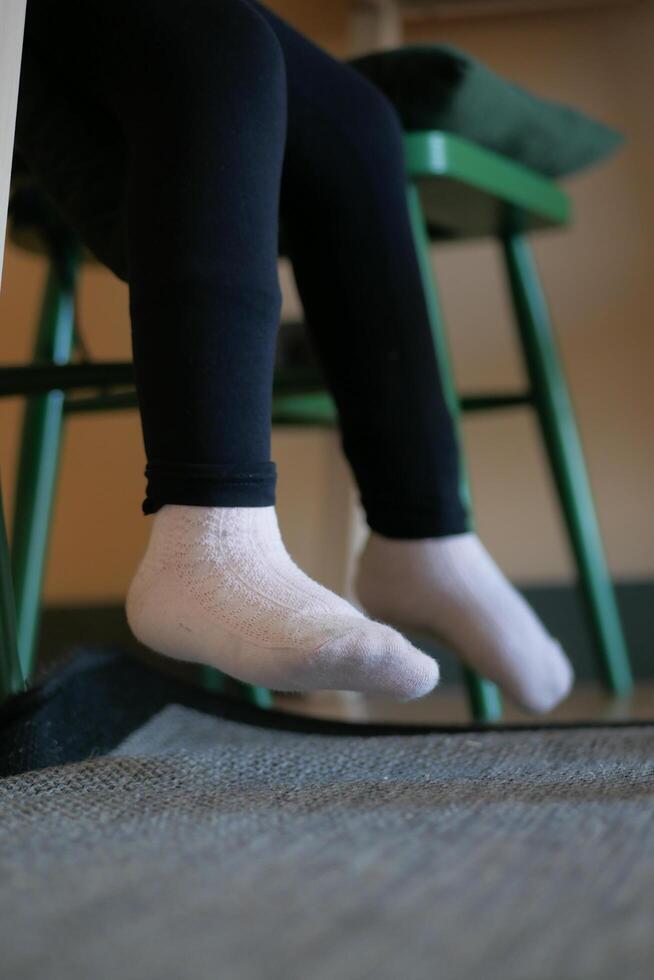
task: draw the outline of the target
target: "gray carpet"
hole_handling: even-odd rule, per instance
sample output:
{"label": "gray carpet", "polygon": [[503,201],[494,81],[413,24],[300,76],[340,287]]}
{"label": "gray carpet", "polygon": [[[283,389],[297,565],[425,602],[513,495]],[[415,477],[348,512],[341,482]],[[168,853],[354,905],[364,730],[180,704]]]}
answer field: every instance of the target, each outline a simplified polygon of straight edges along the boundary
{"label": "gray carpet", "polygon": [[360,738],[263,731],[171,706],[124,742],[112,756],[8,779],[0,784],[0,972],[5,980],[309,980],[473,980],[651,980],[654,960],[654,731],[651,727],[417,735]]}

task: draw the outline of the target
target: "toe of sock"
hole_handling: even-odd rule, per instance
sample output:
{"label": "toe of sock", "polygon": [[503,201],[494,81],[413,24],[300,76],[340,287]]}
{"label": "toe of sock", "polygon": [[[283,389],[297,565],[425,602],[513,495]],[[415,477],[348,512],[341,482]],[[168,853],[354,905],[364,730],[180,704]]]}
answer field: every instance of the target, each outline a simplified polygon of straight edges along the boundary
{"label": "toe of sock", "polygon": [[402,661],[402,669],[401,676],[395,675],[392,680],[393,688],[389,693],[395,698],[406,701],[425,696],[437,686],[440,678],[440,669],[435,659],[419,650],[398,633],[394,633],[396,638],[393,650],[393,662]]}
{"label": "toe of sock", "polygon": [[435,687],[439,679],[439,670],[437,662],[413,646],[399,632],[384,624],[368,621],[321,646],[318,652],[322,671],[330,675],[329,687],[375,694],[402,700],[408,700],[424,696]]}
{"label": "toe of sock", "polygon": [[574,672],[571,664],[562,647],[556,640],[551,640],[544,668],[537,677],[536,672],[529,678],[530,683],[524,685],[516,699],[524,709],[533,714],[540,715],[550,712],[570,694],[574,681]]}

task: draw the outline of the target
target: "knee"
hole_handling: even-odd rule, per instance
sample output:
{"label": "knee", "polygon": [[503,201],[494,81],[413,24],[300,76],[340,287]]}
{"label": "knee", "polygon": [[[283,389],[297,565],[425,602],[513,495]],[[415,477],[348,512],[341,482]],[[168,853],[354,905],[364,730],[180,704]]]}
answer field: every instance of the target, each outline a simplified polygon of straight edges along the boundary
{"label": "knee", "polygon": [[383,150],[385,154],[393,151],[403,153],[404,130],[399,114],[390,99],[377,87],[348,65],[349,83],[349,96],[344,104],[344,116],[348,121],[351,133],[359,143],[379,152]]}
{"label": "knee", "polygon": [[[281,47],[274,32],[261,15],[242,0],[138,0],[121,0],[125,33],[129,33],[131,54],[139,58],[147,72],[154,75],[157,83],[168,88],[192,88],[204,92],[225,91],[226,86],[249,84],[251,88],[272,89],[284,82],[284,61]],[[105,5],[108,0],[94,0]]]}

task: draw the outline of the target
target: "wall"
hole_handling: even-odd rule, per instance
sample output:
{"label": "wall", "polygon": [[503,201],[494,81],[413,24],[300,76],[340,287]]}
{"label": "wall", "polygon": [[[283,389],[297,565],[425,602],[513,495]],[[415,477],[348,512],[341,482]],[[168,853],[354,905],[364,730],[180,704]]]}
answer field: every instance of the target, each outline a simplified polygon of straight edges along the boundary
{"label": "wall", "polygon": [[[650,2],[622,10],[499,19],[426,28],[409,40],[444,38],[469,50],[505,74],[543,94],[575,104],[625,129],[629,145],[613,162],[570,183],[578,220],[570,231],[542,236],[536,251],[545,278],[578,411],[612,570],[622,578],[651,576],[654,571],[654,523],[650,514],[654,477],[650,432],[654,409],[650,378],[654,340],[651,322],[654,195],[649,177],[652,161],[651,98],[653,73],[649,39],[654,36],[654,10]],[[141,515],[143,451],[135,413],[72,419],[67,435],[46,592],[50,603],[119,601],[147,538],[148,523]],[[566,577],[569,568],[533,427],[523,415],[465,422],[465,440],[471,463],[481,531],[507,572],[523,580],[557,580]],[[272,452],[279,465],[279,518],[291,552],[307,571],[334,588],[342,586],[349,517],[348,498],[352,491],[334,433],[276,430]],[[453,338],[458,381],[463,390],[519,383],[520,371],[512,346],[505,298],[492,246],[482,245],[440,248],[436,260]],[[3,293],[0,297],[0,358],[4,364],[26,357],[44,271],[41,261],[8,245]],[[126,288],[105,271],[91,267],[84,274],[80,310],[93,354],[111,359],[130,356]],[[347,53],[346,2],[277,1],[269,5],[339,56]],[[0,408],[0,465],[9,499],[19,407],[13,400]],[[283,273],[288,309],[294,305],[288,274]]]}

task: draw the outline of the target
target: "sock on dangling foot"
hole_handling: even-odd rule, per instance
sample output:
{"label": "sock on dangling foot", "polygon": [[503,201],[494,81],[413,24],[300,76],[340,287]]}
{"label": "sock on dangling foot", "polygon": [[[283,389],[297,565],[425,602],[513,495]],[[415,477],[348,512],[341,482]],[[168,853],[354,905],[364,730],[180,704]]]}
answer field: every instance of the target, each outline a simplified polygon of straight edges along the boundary
{"label": "sock on dangling foot", "polygon": [[242,681],[278,690],[340,689],[374,693],[406,700],[427,694],[438,682],[438,665],[389,626],[367,618],[349,602],[312,580],[295,564],[283,544],[274,507],[205,507],[166,505],[155,514],[148,548],[129,590],[127,600],[127,618],[134,635],[148,647],[169,657],[210,665]]}
{"label": "sock on dangling foot", "polygon": [[495,682],[520,706],[534,713],[547,712],[569,693],[573,679],[572,668],[560,645],[547,632],[533,611],[505,577],[475,534],[467,533],[440,538],[391,539],[372,531],[359,557],[354,583],[354,593],[368,614],[404,630],[424,631],[431,634],[458,655],[464,663],[485,677]]}

